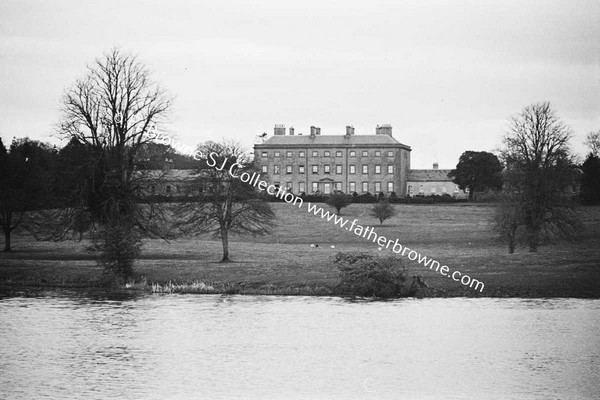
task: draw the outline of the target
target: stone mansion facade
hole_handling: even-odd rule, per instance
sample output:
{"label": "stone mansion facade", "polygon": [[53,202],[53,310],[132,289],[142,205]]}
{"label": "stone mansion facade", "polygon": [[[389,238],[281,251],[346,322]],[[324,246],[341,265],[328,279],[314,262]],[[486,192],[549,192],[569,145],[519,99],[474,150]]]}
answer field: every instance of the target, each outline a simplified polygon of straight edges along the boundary
{"label": "stone mansion facade", "polygon": [[312,126],[308,135],[295,134],[294,128],[289,128],[287,135],[285,125],[275,125],[274,135],[262,143],[254,145],[254,160],[262,175],[266,177],[276,186],[282,186],[294,193],[317,193],[328,194],[338,191],[362,194],[366,193],[377,194],[381,192],[388,195],[393,192],[399,196],[409,196],[447,193],[456,197],[462,197],[465,193],[459,190],[446,175],[450,170],[440,170],[434,165],[435,172],[427,174],[422,170],[411,171],[410,164],[411,148],[393,138],[391,125],[378,125],[375,130],[375,135],[355,135],[353,126],[347,126],[345,135],[321,135],[320,128]]}
{"label": "stone mansion facade", "polygon": [[377,126],[375,135],[355,135],[353,127],[347,126],[345,135],[321,135],[319,127],[311,127],[310,135],[294,134],[294,128],[290,128],[287,136],[285,126],[275,125],[274,135],[263,143],[254,146],[254,160],[261,173],[268,176],[274,184],[283,186],[293,193],[316,193],[328,194],[335,191],[364,193],[394,192],[398,195],[406,195],[406,185],[410,161],[411,148],[399,142],[392,137],[392,127],[388,125]]}

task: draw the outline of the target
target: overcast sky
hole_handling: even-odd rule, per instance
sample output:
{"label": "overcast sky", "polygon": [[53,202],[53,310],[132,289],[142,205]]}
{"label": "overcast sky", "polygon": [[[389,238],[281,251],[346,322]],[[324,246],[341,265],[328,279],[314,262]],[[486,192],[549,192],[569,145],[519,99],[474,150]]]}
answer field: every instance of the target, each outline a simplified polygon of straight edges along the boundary
{"label": "overcast sky", "polygon": [[135,54],[151,69],[154,78],[176,98],[171,129],[181,143],[191,145],[224,137],[237,138],[250,149],[260,132],[272,134],[274,123],[295,127],[297,132],[308,133],[311,125],[320,126],[323,134],[344,134],[346,124],[354,126],[357,134],[374,134],[376,124],[391,123],[395,139],[412,147],[412,168],[429,168],[437,160],[442,168],[453,168],[464,150],[490,151],[499,146],[509,117],[533,102],[548,100],[574,132],[573,149],[582,156],[585,152],[583,140],[588,131],[600,129],[600,1],[382,1],[292,1],[106,1],[98,2],[1,0],[0,5],[0,135],[7,145],[13,136],[52,141],[53,127],[59,118],[59,99],[64,90],[86,72],[86,65],[116,45]]}

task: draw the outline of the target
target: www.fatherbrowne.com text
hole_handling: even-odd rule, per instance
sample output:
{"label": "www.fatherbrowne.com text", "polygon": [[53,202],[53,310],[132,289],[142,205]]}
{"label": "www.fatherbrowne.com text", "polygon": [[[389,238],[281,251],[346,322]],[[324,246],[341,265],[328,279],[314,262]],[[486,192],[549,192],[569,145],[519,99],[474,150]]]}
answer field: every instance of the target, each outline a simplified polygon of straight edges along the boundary
{"label": "www.fatherbrowne.com text", "polygon": [[[420,264],[466,286],[482,292],[484,288],[484,283],[465,274],[457,270],[452,271],[448,266],[442,265],[437,261],[431,258],[425,256],[416,251],[404,246],[399,243],[397,238],[393,240],[377,234],[373,227],[368,226],[364,227],[357,223],[357,219],[351,221],[325,210],[315,204],[307,202],[307,212],[317,215],[324,219],[361,237],[365,239],[370,240],[382,248],[390,249],[395,253],[409,258],[409,260],[416,261]],[[230,166],[228,171],[231,176],[261,190],[266,190],[268,194],[272,195],[285,201],[286,203],[298,206],[299,208],[303,207],[304,200],[283,188],[268,183],[260,179],[260,173],[253,172],[252,174],[246,172],[236,175],[237,167],[241,167],[239,164],[235,163]],[[208,155],[207,165],[221,171],[224,169],[228,163],[227,158],[222,165],[217,165],[218,154],[212,153]]]}

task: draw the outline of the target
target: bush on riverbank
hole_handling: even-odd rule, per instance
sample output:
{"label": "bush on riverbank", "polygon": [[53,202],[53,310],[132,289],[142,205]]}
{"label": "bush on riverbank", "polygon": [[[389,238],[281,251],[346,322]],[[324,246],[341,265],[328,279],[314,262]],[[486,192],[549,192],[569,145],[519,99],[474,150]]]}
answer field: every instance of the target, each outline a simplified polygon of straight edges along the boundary
{"label": "bush on riverbank", "polygon": [[338,252],[333,263],[337,264],[340,276],[340,283],[337,287],[341,294],[362,296],[365,297],[375,297],[390,298],[399,297],[402,293],[406,279],[406,270],[402,264],[401,260],[393,255],[381,256],[363,252],[347,252],[349,253]]}

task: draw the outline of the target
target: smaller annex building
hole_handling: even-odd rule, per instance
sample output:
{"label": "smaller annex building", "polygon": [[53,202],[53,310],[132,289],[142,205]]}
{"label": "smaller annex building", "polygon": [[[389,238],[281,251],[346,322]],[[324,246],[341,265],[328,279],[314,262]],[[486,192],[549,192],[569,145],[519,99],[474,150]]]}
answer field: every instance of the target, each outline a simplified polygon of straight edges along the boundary
{"label": "smaller annex building", "polygon": [[446,194],[456,198],[468,198],[468,191],[460,190],[458,186],[447,176],[451,169],[439,169],[438,163],[433,163],[433,169],[411,169],[408,174],[406,191],[408,196],[412,197],[417,196],[443,195]]}
{"label": "smaller annex building", "polygon": [[139,192],[145,196],[153,196],[174,197],[194,195],[202,192],[202,186],[198,184],[198,175],[193,169],[172,169],[167,166],[162,169],[140,170],[135,170],[135,179],[139,181]]}

